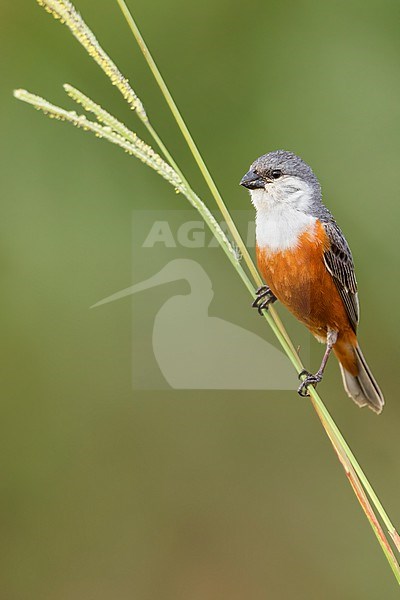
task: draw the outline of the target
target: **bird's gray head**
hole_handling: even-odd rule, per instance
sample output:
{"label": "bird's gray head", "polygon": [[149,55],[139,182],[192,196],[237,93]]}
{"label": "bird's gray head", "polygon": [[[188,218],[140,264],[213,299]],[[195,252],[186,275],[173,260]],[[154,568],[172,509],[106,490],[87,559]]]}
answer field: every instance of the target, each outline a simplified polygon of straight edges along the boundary
{"label": "bird's gray head", "polygon": [[321,201],[321,192],[318,180],[310,167],[298,156],[288,151],[278,150],[264,155],[255,160],[239,184],[250,190],[252,202],[257,210],[288,207],[304,212],[311,212]]}

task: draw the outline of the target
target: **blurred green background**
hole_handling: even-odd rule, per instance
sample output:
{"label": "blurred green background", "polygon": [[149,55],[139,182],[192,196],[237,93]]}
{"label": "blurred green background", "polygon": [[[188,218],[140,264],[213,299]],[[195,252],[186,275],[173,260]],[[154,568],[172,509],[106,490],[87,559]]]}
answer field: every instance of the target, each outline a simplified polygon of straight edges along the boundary
{"label": "blurred green background", "polygon": [[[132,284],[132,209],[181,209],[184,200],[148,169],[116,148],[66,125],[52,122],[12,98],[12,88],[24,87],[62,105],[72,107],[60,86],[65,81],[77,86],[144,135],[117,92],[66,29],[56,23],[33,2],[2,0],[0,7],[2,74],[0,103],[2,212],[0,241],[1,281],[1,483],[2,557],[0,593],[5,600],[206,599],[353,600],[397,597],[398,587],[309,402],[290,392],[136,391],[132,389],[131,299],[91,312],[88,307],[101,298]],[[400,414],[398,397],[399,197],[399,3],[388,0],[337,2],[255,0],[252,4],[222,0],[150,2],[139,0],[131,5],[151,48],[231,210],[248,208],[249,198],[237,182],[255,157],[274,148],[295,150],[312,165],[322,182],[325,200],[346,233],[356,261],[362,308],[360,338],[366,355],[386,395],[387,406],[381,418],[355,407],[343,392],[337,365],[332,361],[320,391],[396,524],[400,526],[398,437]],[[159,131],[201,194],[206,190],[114,2],[81,0],[76,3],[96,35],[134,85]],[[210,312],[256,331],[266,327],[249,308],[249,297],[221,254],[221,278]],[[159,306],[181,287],[171,284],[159,291]],[[323,348],[312,341],[312,368],[318,366]],[[279,309],[291,332],[300,332],[290,315]],[[151,320],[158,303],[153,301],[143,318]]]}

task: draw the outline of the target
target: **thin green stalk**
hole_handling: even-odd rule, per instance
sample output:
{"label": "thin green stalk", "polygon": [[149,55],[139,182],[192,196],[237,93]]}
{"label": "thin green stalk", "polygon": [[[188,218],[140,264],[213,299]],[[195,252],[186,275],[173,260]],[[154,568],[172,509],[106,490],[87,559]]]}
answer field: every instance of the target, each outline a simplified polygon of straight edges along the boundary
{"label": "thin green stalk", "polygon": [[368,479],[362,469],[355,456],[344,438],[339,429],[320,398],[315,388],[310,387],[310,394],[312,398],[316,403],[323,417],[329,424],[331,429],[343,448],[350,462],[381,517],[387,529],[390,536],[399,552],[400,552],[399,537],[397,532],[379,499]]}
{"label": "thin green stalk", "polygon": [[[224,217],[230,232],[244,258],[256,284],[261,285],[262,281],[226,206],[210,173],[171,94],[153,58],[135,21],[124,0],[116,0],[136,40],[169,107],[206,182]],[[387,528],[390,535],[398,550],[400,550],[399,537],[395,529],[374,490],[360,466],[333,419],[329,413],[315,389],[311,387],[310,391],[314,406],[328,435],[339,456],[343,456],[349,460],[354,470],[371,499]],[[267,319],[296,369],[299,373],[304,367],[285,329],[273,307],[269,311],[272,315],[272,319],[265,315]],[[397,565],[396,576],[400,582],[400,572]],[[245,282],[253,296],[254,292]],[[374,528],[379,540],[380,536]]]}
{"label": "thin green stalk", "polygon": [[392,549],[370,504],[368,498],[352,465],[348,457],[340,452],[340,442],[334,432],[329,427],[326,427],[326,422],[324,416],[321,411],[318,404],[311,397],[314,408],[325,429],[337,455],[344,469],[355,494],[361,506],[388,561],[398,583],[400,584],[400,568]]}
{"label": "thin green stalk", "polygon": [[[181,178],[171,166],[147,144],[121,122],[84,94],[72,86],[65,84],[64,88],[68,95],[88,111],[96,116],[97,121],[91,121],[84,114],[79,115],[74,111],[68,111],[40,97],[25,90],[15,90],[13,94],[16,98],[33,106],[51,118],[68,122],[81,129],[94,133],[97,137],[106,139],[110,142],[119,146],[126,152],[138,158],[169,182],[177,192],[182,193],[202,216],[234,267],[240,266],[238,253],[231,243],[223,230],[207,207],[195,193]],[[245,272],[241,268],[245,281],[252,288]]]}

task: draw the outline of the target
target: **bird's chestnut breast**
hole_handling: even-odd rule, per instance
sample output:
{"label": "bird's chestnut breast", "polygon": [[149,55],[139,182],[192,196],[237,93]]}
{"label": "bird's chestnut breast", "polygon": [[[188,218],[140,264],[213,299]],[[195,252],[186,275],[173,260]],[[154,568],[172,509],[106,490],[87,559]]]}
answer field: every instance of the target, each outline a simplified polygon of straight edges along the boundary
{"label": "bird's chestnut breast", "polygon": [[262,247],[256,246],[257,261],[259,269],[267,284],[276,296],[298,319],[306,324],[317,337],[324,337],[328,327],[339,331],[348,325],[348,319],[335,283],[325,265],[323,256],[330,243],[322,223],[317,221],[313,228],[307,230],[300,234],[295,245],[291,248],[280,251],[271,251],[268,246]]}

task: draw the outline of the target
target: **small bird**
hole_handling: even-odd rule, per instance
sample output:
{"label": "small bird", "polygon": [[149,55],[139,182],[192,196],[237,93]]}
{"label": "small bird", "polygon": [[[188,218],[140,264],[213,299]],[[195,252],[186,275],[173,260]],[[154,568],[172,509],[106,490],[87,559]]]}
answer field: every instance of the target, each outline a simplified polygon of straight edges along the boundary
{"label": "small bird", "polygon": [[357,341],[357,327],[359,319],[359,306],[354,265],[352,255],[346,239],[330,212],[323,203],[319,181],[310,167],[299,157],[292,152],[278,150],[266,154],[256,159],[239,183],[250,190],[251,200],[256,210],[256,248],[257,264],[266,284],[259,289],[253,305],[260,313],[278,299],[302,322],[306,325],[317,340],[327,345],[319,370],[314,374],[304,370],[299,374],[299,378],[306,376],[297,390],[301,396],[308,396],[308,385],[315,385],[321,381],[330,354],[332,349],[339,362],[345,390],[359,407],[367,406],[379,415],[384,405],[383,395],[366,362]]}

